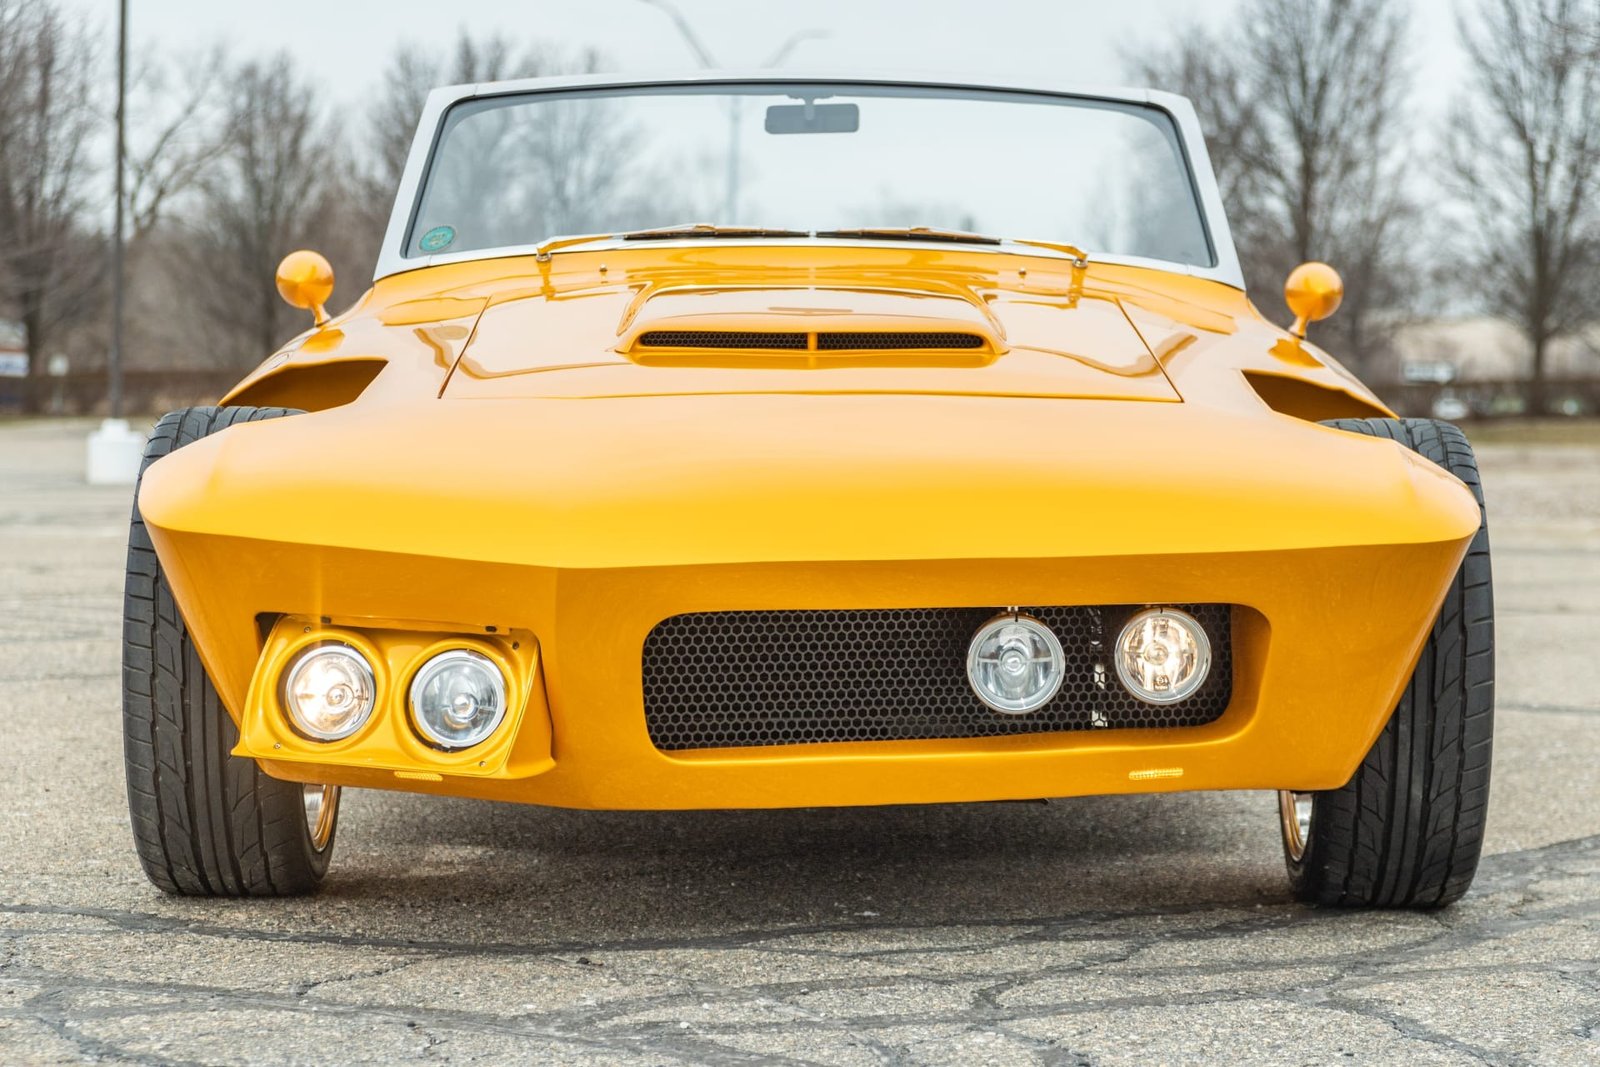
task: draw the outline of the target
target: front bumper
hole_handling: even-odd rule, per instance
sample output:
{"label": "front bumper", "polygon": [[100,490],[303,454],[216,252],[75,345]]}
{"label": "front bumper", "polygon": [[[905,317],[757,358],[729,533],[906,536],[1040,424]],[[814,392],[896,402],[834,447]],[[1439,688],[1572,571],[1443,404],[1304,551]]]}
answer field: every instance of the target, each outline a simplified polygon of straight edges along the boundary
{"label": "front bumper", "polygon": [[[1259,425],[1253,442],[1222,438],[1179,458],[1139,443],[1143,412],[1013,400],[1012,417],[1036,403],[1079,417],[1062,436],[1116,432],[1127,442],[1114,459],[1126,469],[1159,462],[1209,473],[1179,487],[1184,509],[1160,520],[1096,460],[1077,469],[1039,466],[1006,477],[1048,473],[1059,481],[1026,530],[997,526],[984,498],[951,472],[906,483],[860,459],[840,484],[795,483],[775,461],[759,486],[708,475],[693,450],[679,454],[679,480],[650,494],[631,484],[623,515],[616,484],[581,482],[570,468],[542,492],[504,489],[528,464],[514,448],[469,457],[453,438],[384,432],[353,462],[319,467],[316,456],[351,428],[323,415],[239,427],[166,458],[148,472],[140,507],[211,678],[242,729],[239,751],[283,778],[588,808],[672,809],[945,802],[1185,789],[1338,787],[1352,774],[1394,705],[1477,522],[1476,505],[1461,484],[1385,442],[1273,420]],[[703,611],[1188,602],[1234,604],[1234,697],[1219,720],[1196,727],[661,752],[650,741],[643,716],[641,652],[650,629],[669,616]],[[441,640],[502,641],[524,634],[524,700],[499,757],[439,754],[405,743],[398,695],[385,706],[392,746],[317,746],[286,731],[273,700],[278,644],[308,627],[376,634],[403,650]],[[1223,417],[1193,411],[1149,426],[1202,441]],[[481,434],[496,405],[466,403]],[[955,451],[990,428],[956,425]],[[826,558],[796,558],[804,545],[827,548]],[[893,398],[878,398],[872,410],[895,417]],[[711,493],[741,510],[705,509]],[[634,419],[665,402],[634,401]],[[470,525],[446,522],[465,502]],[[858,479],[876,498],[851,497]],[[1326,492],[1305,487],[1320,469]]]}

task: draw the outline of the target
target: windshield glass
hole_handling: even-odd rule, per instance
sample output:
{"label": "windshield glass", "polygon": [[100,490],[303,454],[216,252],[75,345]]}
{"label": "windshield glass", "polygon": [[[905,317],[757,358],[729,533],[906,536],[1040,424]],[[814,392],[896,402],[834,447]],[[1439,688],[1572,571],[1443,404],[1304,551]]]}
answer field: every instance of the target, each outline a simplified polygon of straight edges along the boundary
{"label": "windshield glass", "polygon": [[700,223],[813,232],[863,228],[927,227],[1074,244],[1089,252],[1145,257],[1201,266],[1214,263],[1188,167],[1171,118],[1154,107],[1012,92],[798,83],[792,84],[657,86],[501,96],[463,102],[446,113],[404,251],[412,256],[526,246],[564,235],[620,232]]}

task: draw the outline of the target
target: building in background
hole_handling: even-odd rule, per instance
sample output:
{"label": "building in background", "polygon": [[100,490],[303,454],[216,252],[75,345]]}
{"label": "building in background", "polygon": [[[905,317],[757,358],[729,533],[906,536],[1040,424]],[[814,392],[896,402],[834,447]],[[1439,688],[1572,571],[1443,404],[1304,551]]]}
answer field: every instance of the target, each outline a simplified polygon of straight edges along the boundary
{"label": "building in background", "polygon": [[[1486,316],[1461,316],[1416,320],[1397,330],[1392,358],[1372,371],[1372,384],[1404,414],[1456,419],[1472,416],[1513,415],[1525,413],[1528,366],[1527,343],[1508,321]],[[1571,416],[1600,414],[1600,326],[1580,335],[1551,341],[1547,371],[1551,413]]]}

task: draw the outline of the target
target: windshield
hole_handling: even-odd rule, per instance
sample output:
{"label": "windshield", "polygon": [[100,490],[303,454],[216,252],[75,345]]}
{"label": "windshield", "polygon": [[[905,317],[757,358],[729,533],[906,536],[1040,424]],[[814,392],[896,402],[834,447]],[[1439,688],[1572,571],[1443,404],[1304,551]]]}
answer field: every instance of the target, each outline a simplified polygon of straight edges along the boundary
{"label": "windshield", "polygon": [[467,101],[450,108],[437,141],[405,246],[407,257],[534,245],[555,237],[703,224],[808,232],[922,227],[1073,244],[1088,252],[1151,258],[1201,266],[1214,264],[1191,176],[1173,123],[1163,110],[1140,105],[1000,91],[794,83],[788,84],[665,86],[520,94]]}

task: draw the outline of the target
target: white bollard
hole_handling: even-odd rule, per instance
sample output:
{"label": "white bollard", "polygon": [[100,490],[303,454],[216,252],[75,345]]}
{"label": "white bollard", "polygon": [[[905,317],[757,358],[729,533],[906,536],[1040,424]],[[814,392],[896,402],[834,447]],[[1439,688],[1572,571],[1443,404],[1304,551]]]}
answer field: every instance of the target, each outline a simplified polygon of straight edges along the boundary
{"label": "white bollard", "polygon": [[136,482],[142,459],[145,442],[144,436],[131,430],[128,420],[108,418],[102,421],[99,427],[89,435],[87,443],[87,482],[92,485],[131,485]]}

